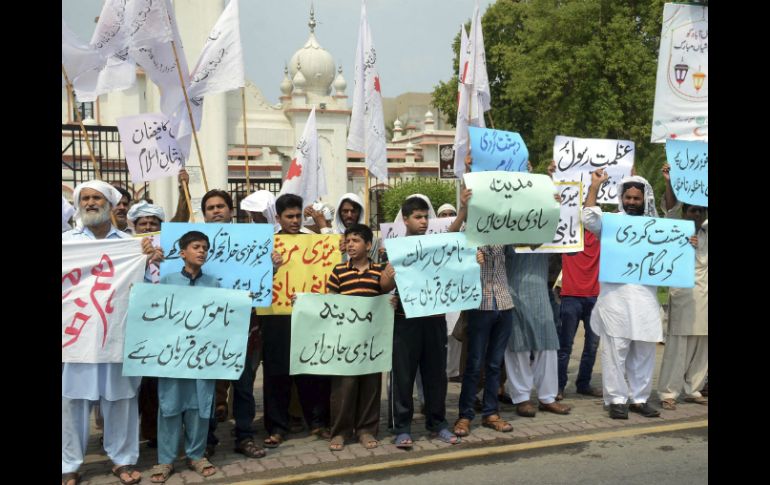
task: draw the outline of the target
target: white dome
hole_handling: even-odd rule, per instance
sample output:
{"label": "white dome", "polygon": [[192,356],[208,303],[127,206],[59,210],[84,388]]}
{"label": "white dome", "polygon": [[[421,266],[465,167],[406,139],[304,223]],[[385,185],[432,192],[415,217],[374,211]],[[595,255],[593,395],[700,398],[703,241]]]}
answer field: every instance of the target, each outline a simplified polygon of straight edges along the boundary
{"label": "white dome", "polygon": [[303,91],[307,84],[306,79],[301,70],[296,70],[293,78],[293,82],[295,89],[298,93]]}
{"label": "white dome", "polygon": [[394,123],[394,129],[399,130],[402,128],[402,124],[398,118],[397,117]]}
{"label": "white dome", "polygon": [[284,72],[284,77],[280,85],[280,89],[282,93],[286,96],[290,95],[292,88],[292,83],[288,76],[288,69],[289,68],[285,67]]}
{"label": "white dome", "polygon": [[426,112],[424,116],[425,116],[426,121],[428,121],[432,122],[434,116],[433,114],[430,110]]}
{"label": "white dome", "polygon": [[331,85],[335,75],[335,65],[332,55],[320,46],[312,31],[306,43],[302,48],[295,52],[290,61],[290,71],[292,76],[296,75],[298,62],[301,66],[306,82],[306,91],[323,96],[329,95]]}
{"label": "white dome", "polygon": [[342,74],[342,67],[341,64],[338,68],[338,73],[333,85],[338,95],[343,95],[346,88],[347,84]]}

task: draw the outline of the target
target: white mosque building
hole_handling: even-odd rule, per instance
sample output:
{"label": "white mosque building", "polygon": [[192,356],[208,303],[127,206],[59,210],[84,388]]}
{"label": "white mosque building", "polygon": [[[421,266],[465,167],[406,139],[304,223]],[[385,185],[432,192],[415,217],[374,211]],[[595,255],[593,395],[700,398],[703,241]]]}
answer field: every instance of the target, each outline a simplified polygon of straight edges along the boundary
{"label": "white mosque building", "polygon": [[[311,7],[308,40],[292,56],[284,70],[279,103],[270,105],[257,86],[247,80],[245,91],[246,130],[248,144],[244,145],[243,96],[241,90],[206,96],[202,127],[198,133],[209,188],[223,189],[231,192],[238,207],[239,199],[259,188],[278,192],[311,109],[316,108],[317,126],[328,191],[323,201],[333,205],[344,192],[355,192],[364,197],[365,187],[363,154],[347,150],[346,145],[351,109],[346,91],[348,86],[340,66],[335,66],[333,56],[322,47],[316,37],[316,21]],[[146,193],[172,215],[178,196],[177,180],[170,177],[134,187],[129,181],[115,127],[117,118],[142,113],[160,112],[160,92],[139,67],[135,85],[129,89],[100,96],[96,102],[78,105],[87,125],[106,180],[134,191],[135,198],[143,197]],[[404,180],[420,177],[439,178],[440,159],[445,159],[445,174],[450,173],[454,130],[436,130],[434,115],[429,109],[420,120],[408,115],[407,120],[394,119],[392,140],[387,147],[389,180],[370,180],[370,192],[374,194]],[[66,90],[62,87],[62,194],[70,200],[75,185],[93,174],[85,148],[79,149],[80,132],[72,127],[74,110]],[[189,0],[183,3],[176,2],[176,18],[188,60],[197,58],[211,26],[202,19],[216,19],[224,7],[224,0]],[[199,211],[201,197],[205,192],[194,145],[187,166],[196,221],[203,220]],[[250,189],[246,190],[246,156],[248,152]],[[376,196],[372,195],[372,210],[376,212]]]}

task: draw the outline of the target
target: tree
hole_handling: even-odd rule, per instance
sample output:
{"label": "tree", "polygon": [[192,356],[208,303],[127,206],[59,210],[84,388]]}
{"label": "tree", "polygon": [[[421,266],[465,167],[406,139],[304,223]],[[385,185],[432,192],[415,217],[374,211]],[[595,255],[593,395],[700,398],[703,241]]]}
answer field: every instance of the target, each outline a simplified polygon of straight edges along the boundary
{"label": "tree", "polygon": [[[531,161],[537,172],[544,173],[552,158],[554,136],[561,135],[594,138],[626,139],[636,142],[636,172],[648,179],[658,195],[662,195],[663,183],[660,168],[665,159],[664,145],[649,143],[654,99],[656,70],[664,0],[639,1],[629,0],[533,0],[529,1],[497,0],[482,16],[488,73],[492,98],[491,114],[496,128],[519,132],[527,143]],[[434,89],[433,102],[454,120],[456,116],[457,75],[445,83],[441,82]],[[459,58],[459,33],[454,40],[455,67]]]}
{"label": "tree", "polygon": [[382,205],[385,221],[393,221],[397,215],[403,203],[409,195],[416,194],[422,194],[428,197],[435,209],[446,203],[455,204],[456,200],[456,187],[454,181],[446,182],[421,178],[416,178],[385,191],[382,197]]}

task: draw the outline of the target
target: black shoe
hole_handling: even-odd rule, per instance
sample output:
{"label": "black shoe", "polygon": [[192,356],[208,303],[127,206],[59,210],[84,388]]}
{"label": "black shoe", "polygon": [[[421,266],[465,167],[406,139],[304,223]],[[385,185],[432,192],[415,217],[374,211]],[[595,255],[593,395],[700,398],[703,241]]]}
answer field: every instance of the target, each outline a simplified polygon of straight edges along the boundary
{"label": "black shoe", "polygon": [[628,406],[625,404],[610,404],[609,409],[609,417],[613,419],[628,419]]}
{"label": "black shoe", "polygon": [[514,404],[512,400],[508,395],[502,394],[498,394],[497,398],[498,402],[510,405]]}
{"label": "black shoe", "polygon": [[654,408],[645,402],[640,404],[631,404],[628,409],[633,412],[637,413],[645,417],[651,418],[660,416],[660,411]]}

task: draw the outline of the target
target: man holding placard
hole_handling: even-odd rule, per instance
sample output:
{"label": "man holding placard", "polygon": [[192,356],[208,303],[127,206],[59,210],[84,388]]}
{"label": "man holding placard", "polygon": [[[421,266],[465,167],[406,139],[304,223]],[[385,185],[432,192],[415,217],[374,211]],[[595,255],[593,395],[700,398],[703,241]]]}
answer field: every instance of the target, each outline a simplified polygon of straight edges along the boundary
{"label": "man holding placard", "polygon": [[[137,393],[141,378],[122,376],[122,361],[106,360],[98,357],[65,359],[63,354],[62,383],[62,483],[69,485],[79,480],[78,470],[83,461],[88,441],[89,413],[93,402],[99,403],[104,419],[104,449],[115,465],[111,471],[124,483],[138,483],[142,476],[134,467],[139,456]],[[94,180],[79,185],[74,192],[74,199],[77,205],[77,215],[84,226],[62,233],[62,242],[123,239],[131,238],[112,224],[110,213],[121,201],[123,195],[112,186],[102,181]],[[94,312],[91,330],[101,316],[104,336],[103,347],[110,327],[123,328],[109,317],[126,298],[122,295],[113,293],[106,302],[98,302],[96,292],[101,288],[109,289],[113,282],[98,281],[116,279],[117,264],[105,252],[99,264],[91,269],[90,274],[96,276],[89,303],[78,297],[74,300],[78,308],[70,325],[63,329],[63,349],[86,334],[84,325],[92,316],[82,313],[95,306],[98,313]],[[70,295],[81,280],[89,278],[85,271],[75,268],[62,276],[62,284],[71,281],[70,289],[64,296]],[[151,256],[150,262],[161,256],[147,240],[142,240],[141,252]],[[141,281],[145,269],[143,263],[137,271],[130,272],[135,281]],[[79,329],[74,325],[79,322],[83,322]]]}
{"label": "man holding placard", "polygon": [[[290,369],[291,315],[276,314],[263,316],[263,354],[265,426],[269,436],[263,441],[267,448],[276,448],[284,441],[289,431],[289,405],[292,381],[296,385],[303,414],[312,434],[328,439],[330,381],[327,376],[301,374],[292,376]],[[276,234],[299,236],[303,217],[303,199],[295,194],[283,194],[275,202],[277,219],[282,231]],[[280,267],[285,261],[280,255],[273,263]],[[287,294],[295,291],[287,288]]]}
{"label": "man holding placard", "polygon": [[[626,283],[610,283],[602,280],[600,271],[601,290],[591,317],[592,328],[603,342],[601,355],[604,402],[609,408],[609,416],[614,419],[628,419],[628,411],[636,412],[645,417],[657,417],[661,413],[647,402],[652,390],[656,343],[662,341],[662,328],[655,286]],[[652,188],[644,178],[638,176],[624,177],[618,185],[619,211],[622,215],[657,217]],[[604,170],[599,169],[591,173],[591,183],[583,212],[585,228],[598,236],[602,236],[603,214],[597,203],[598,188],[609,178]],[[605,251],[601,258],[608,257]],[[631,404],[628,406],[629,392]]]}
{"label": "man holding placard", "polygon": [[667,218],[692,220],[695,224],[696,235],[695,287],[693,289],[669,287],[669,317],[666,342],[658,385],[662,408],[669,410],[676,410],[676,400],[683,389],[685,396],[684,401],[705,405],[709,402],[700,392],[704,386],[708,370],[708,217],[707,208],[683,203],[677,199],[673,189],[668,164],[665,164],[662,171],[666,182],[666,189],[664,203]]}

